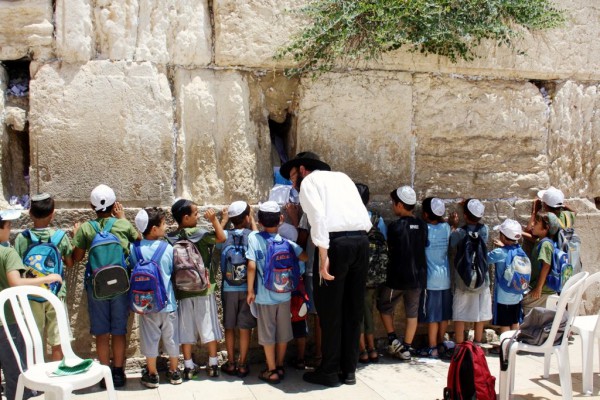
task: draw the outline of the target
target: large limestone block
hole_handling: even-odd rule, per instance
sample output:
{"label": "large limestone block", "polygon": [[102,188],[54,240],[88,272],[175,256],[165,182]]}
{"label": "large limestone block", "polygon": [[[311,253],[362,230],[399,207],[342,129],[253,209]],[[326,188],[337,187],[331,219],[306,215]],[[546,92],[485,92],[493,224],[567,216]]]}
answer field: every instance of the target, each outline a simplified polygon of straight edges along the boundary
{"label": "large limestone block", "polygon": [[169,204],[172,200],[173,158],[173,122],[172,97],[167,76],[150,63],[135,63],[100,61],[93,61],[81,66],[57,63],[47,64],[41,67],[30,84],[31,187],[33,192],[51,192],[61,204],[73,204],[84,208],[89,202],[89,191],[101,182],[114,188],[118,198],[130,206]]}
{"label": "large limestone block", "polygon": [[271,183],[270,140],[264,129],[265,120],[261,128],[255,118],[247,79],[241,73],[233,71],[194,70],[178,69],[175,73],[174,82],[177,101],[177,120],[179,128],[177,143],[177,169],[178,173],[177,194],[185,197],[192,198],[200,204],[227,204],[232,201],[242,199],[252,203],[262,200]]}
{"label": "large limestone block", "polygon": [[317,153],[331,165],[332,169],[347,173],[351,178],[369,185],[371,193],[386,194],[398,184],[411,184],[411,162],[413,151],[412,118],[413,109],[412,78],[410,74],[390,72],[365,72],[347,74],[329,73],[316,80],[305,79],[301,83],[297,116],[297,151],[311,150]]}
{"label": "large limestone block", "polygon": [[94,32],[91,9],[92,11],[92,6],[89,0],[72,0],[68,1],[58,1],[56,4],[56,48],[57,56],[64,61],[69,63],[86,62],[95,56],[95,45],[93,36]]}
{"label": "large limestone block", "polygon": [[600,86],[596,84],[587,84],[568,81],[558,86],[551,106],[550,127],[548,146],[548,154],[550,162],[550,173],[551,183],[563,190],[567,196],[575,197],[580,196],[594,197],[600,195],[600,115],[598,111],[600,107]]}
{"label": "large limestone block", "polygon": [[415,102],[414,123],[417,141],[415,172],[415,185],[419,194],[446,197],[481,197],[486,198],[533,197],[537,188],[546,187],[548,183],[546,150],[548,106],[544,98],[535,85],[525,82],[482,80],[470,80],[454,76],[422,75],[415,76]]}
{"label": "large limestone block", "polygon": [[[7,142],[6,138],[8,133],[5,124],[5,98],[4,94],[7,88],[8,82],[8,76],[5,70],[0,63],[0,94],[1,92],[0,98],[0,154],[3,154],[4,147],[6,142]],[[0,186],[4,190],[4,183],[2,178],[5,174],[3,170],[6,166],[4,159],[0,159]],[[0,207],[6,207],[7,203],[3,196],[0,196]]]}
{"label": "large limestone block", "polygon": [[[207,0],[186,1],[172,0],[152,0],[148,1],[128,0],[124,1],[108,0],[95,1],[91,12],[95,28],[92,39],[98,50],[98,57],[119,60],[151,61],[160,64],[171,64],[191,66],[203,66],[209,64],[212,58],[211,41],[211,26]],[[67,17],[63,22],[68,26],[81,24]]]}
{"label": "large limestone block", "polygon": [[252,1],[240,0],[214,0],[213,6],[215,25],[215,61],[218,66],[241,65],[255,67],[278,67],[290,65],[290,60],[274,61],[273,56],[280,47],[284,45],[293,34],[298,31],[307,21],[300,14],[292,12],[308,2],[304,0],[256,0]]}
{"label": "large limestone block", "polygon": [[51,0],[22,0],[18,1],[0,1],[0,60],[14,60],[29,56],[33,52],[34,58],[46,57],[51,54],[53,42],[53,8]]}

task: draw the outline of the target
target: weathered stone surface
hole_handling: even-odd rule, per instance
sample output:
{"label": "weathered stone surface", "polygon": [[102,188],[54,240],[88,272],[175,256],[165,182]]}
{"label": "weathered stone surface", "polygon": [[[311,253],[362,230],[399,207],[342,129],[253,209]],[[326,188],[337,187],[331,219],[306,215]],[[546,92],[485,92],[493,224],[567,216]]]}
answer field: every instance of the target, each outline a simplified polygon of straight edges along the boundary
{"label": "weathered stone surface", "polygon": [[450,198],[459,197],[507,198],[511,197],[532,198],[538,189],[548,187],[546,142],[548,106],[536,86],[527,82],[472,80],[456,77],[449,77],[424,74],[415,76],[415,99],[414,124],[417,143],[415,172],[415,187],[423,197],[431,195]]}
{"label": "weathered stone surface", "polygon": [[277,50],[286,43],[288,39],[307,22],[302,16],[293,12],[304,4],[306,0],[255,0],[251,2],[244,0],[215,0],[213,4],[215,27],[215,64],[224,66],[241,65],[255,67],[278,67],[290,65],[290,59],[277,61],[272,58]]}
{"label": "weathered stone surface", "polygon": [[[6,146],[7,138],[8,133],[4,121],[5,99],[4,94],[7,88],[8,80],[8,76],[5,70],[0,63],[0,93],[3,93],[0,96],[0,153],[1,156],[4,152],[5,146]],[[6,191],[5,190],[5,184],[3,176],[5,175],[5,170],[8,166],[8,162],[7,164],[3,157],[0,161],[0,183],[2,187],[2,192]],[[0,207],[6,207],[8,203],[4,197],[5,196],[0,196]]]}
{"label": "weathered stone surface", "polygon": [[70,63],[85,62],[95,57],[95,44],[93,38],[94,30],[91,11],[92,7],[89,0],[73,0],[69,1],[60,1],[56,2],[56,12],[55,16],[56,20],[56,48],[57,56],[64,61]]}
{"label": "weathered stone surface", "polygon": [[299,78],[287,78],[282,73],[270,72],[254,78],[258,83],[261,92],[264,97],[264,106],[268,113],[268,117],[278,123],[284,123],[289,114],[292,110],[294,106],[293,102],[298,94]]}
{"label": "weathered stone surface", "polygon": [[600,107],[600,86],[596,84],[586,84],[569,81],[558,86],[551,108],[550,125],[548,144],[548,154],[550,165],[550,182],[563,190],[568,197],[586,196],[591,198],[600,194],[600,117],[598,111]]}
{"label": "weathered stone surface", "polygon": [[[146,1],[130,0],[124,1],[103,0],[95,2],[92,12],[95,27],[93,41],[98,49],[99,57],[114,60],[150,61],[161,64],[171,64],[191,66],[201,66],[209,64],[211,60],[211,27],[207,0],[188,2],[173,0],[158,0]],[[72,23],[67,19],[66,24]]]}
{"label": "weathered stone surface", "polygon": [[12,106],[6,106],[4,113],[4,123],[8,126],[15,130],[20,132],[24,130],[27,122],[27,112],[24,108],[20,107]]}
{"label": "weathered stone surface", "polygon": [[301,82],[297,129],[297,152],[309,150],[318,153],[335,170],[343,171],[356,181],[368,184],[372,194],[387,194],[394,187],[402,183],[411,184],[411,164],[413,140],[412,131],[413,96],[411,87],[412,79],[409,74],[391,72],[367,72],[344,74],[330,73],[314,81],[309,78]]}
{"label": "weathered stone surface", "polygon": [[34,58],[45,58],[51,54],[53,45],[53,9],[51,0],[24,0],[20,1],[0,1],[0,8],[0,50],[0,60],[14,60],[26,57],[33,53]]}
{"label": "weathered stone surface", "polygon": [[177,166],[178,172],[177,191],[178,195],[192,198],[200,204],[227,204],[234,200],[242,199],[255,203],[264,196],[271,185],[270,142],[268,136],[252,117],[252,107],[247,79],[240,73],[231,71],[193,70],[177,69],[174,78],[177,103],[177,118],[179,129],[177,144]]}
{"label": "weathered stone surface", "polygon": [[173,124],[172,97],[166,75],[149,63],[136,63],[93,61],[81,66],[53,63],[42,66],[31,82],[30,112],[31,162],[31,192],[49,191],[62,204],[74,204],[81,207],[87,206],[91,189],[101,182],[114,188],[119,200],[131,205],[152,205],[169,204],[172,199],[173,155]]}

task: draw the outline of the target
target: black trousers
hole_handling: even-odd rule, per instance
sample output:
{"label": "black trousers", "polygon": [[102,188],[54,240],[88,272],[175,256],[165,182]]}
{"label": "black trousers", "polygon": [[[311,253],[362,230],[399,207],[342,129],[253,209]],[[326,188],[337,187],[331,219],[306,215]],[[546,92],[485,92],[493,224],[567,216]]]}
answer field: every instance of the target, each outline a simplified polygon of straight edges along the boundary
{"label": "black trousers", "polygon": [[336,278],[332,281],[320,281],[318,247],[315,255],[313,280],[315,304],[322,331],[322,355],[321,372],[325,374],[350,373],[355,373],[359,351],[360,325],[363,319],[365,290],[368,262],[369,243],[366,234],[361,235],[357,234],[353,236],[342,236],[331,239],[328,253],[330,264],[329,273]]}

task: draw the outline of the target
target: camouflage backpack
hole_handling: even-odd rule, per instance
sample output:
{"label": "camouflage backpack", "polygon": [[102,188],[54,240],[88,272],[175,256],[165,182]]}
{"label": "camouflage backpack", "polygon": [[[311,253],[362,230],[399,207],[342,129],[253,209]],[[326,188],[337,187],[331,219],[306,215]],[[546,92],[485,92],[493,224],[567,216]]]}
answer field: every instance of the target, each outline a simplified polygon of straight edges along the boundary
{"label": "camouflage backpack", "polygon": [[372,211],[371,216],[371,222],[373,226],[368,233],[369,245],[369,262],[366,285],[368,287],[376,287],[378,286],[386,281],[388,260],[388,251],[387,242],[382,232],[378,228],[378,224],[380,217],[378,213]]}

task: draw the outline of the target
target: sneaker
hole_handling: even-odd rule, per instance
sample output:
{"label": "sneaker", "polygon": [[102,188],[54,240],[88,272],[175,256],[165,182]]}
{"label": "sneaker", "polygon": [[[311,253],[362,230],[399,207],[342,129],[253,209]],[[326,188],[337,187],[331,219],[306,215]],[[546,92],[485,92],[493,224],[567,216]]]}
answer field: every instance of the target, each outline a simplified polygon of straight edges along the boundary
{"label": "sneaker", "polygon": [[149,388],[158,388],[159,386],[159,378],[158,374],[150,374],[146,371],[142,376],[141,381],[142,385],[143,385]]}
{"label": "sneaker", "polygon": [[409,346],[402,344],[398,349],[394,356],[402,360],[406,361],[411,360],[412,354],[412,353],[417,351],[415,349]]}
{"label": "sneaker", "polygon": [[193,380],[194,378],[197,374],[199,370],[199,365],[198,367],[195,363],[193,368],[184,368],[183,373],[183,380]]}
{"label": "sneaker", "polygon": [[388,346],[388,353],[391,355],[395,356],[398,352],[401,347],[402,347],[402,343],[400,340],[396,339]]}
{"label": "sneaker", "polygon": [[112,372],[113,384],[115,388],[121,387],[125,386],[126,382],[126,376],[124,372],[123,368],[114,368]]}
{"label": "sneaker", "polygon": [[170,383],[174,385],[176,385],[181,384],[183,380],[179,369],[174,370],[176,371],[168,371],[166,374],[166,378],[169,379]]}
{"label": "sneaker", "polygon": [[206,370],[207,372],[208,377],[219,377],[220,374],[218,365],[213,365],[211,366],[207,366]]}

